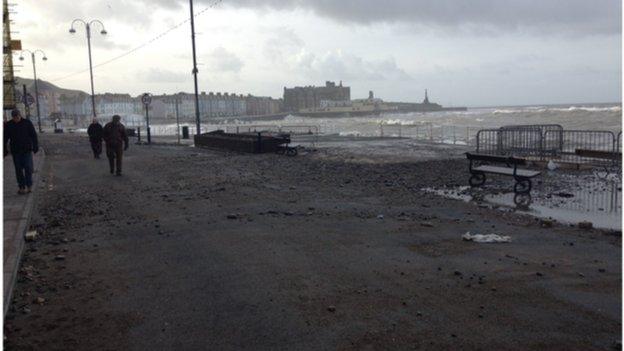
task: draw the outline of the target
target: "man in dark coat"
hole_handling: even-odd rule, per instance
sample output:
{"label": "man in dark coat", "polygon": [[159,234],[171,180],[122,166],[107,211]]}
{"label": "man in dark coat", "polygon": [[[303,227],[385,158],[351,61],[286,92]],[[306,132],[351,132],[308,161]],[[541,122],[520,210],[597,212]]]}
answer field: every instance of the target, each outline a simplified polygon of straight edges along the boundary
{"label": "man in dark coat", "polygon": [[31,121],[27,119],[23,119],[19,110],[16,109],[11,112],[12,119],[4,124],[4,156],[8,155],[7,142],[9,142],[10,148],[14,163],[19,190],[17,194],[25,194],[32,191],[33,156],[33,152],[37,153],[39,148],[37,134]]}
{"label": "man in dark coat", "polygon": [[103,128],[96,118],[94,118],[92,123],[89,126],[87,132],[89,136],[90,141],[92,150],[94,155],[94,158],[99,159],[102,151],[102,146]]}
{"label": "man in dark coat", "polygon": [[[120,121],[120,115],[114,115],[111,122],[106,124],[103,129],[103,136],[106,146],[106,153],[109,161],[110,171],[111,174],[117,173],[115,174],[121,177],[123,151],[128,149],[129,141],[125,131],[125,128]],[[116,173],[115,171],[115,165],[116,167]]]}

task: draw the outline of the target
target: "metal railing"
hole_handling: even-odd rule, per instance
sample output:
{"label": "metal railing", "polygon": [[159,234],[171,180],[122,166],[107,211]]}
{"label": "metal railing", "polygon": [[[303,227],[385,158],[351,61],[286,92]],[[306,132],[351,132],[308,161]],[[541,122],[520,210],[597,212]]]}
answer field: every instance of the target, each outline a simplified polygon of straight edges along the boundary
{"label": "metal railing", "polygon": [[379,125],[379,136],[390,138],[410,138],[420,140],[424,140],[437,143],[470,145],[474,140],[471,132],[477,131],[479,128],[469,127],[447,126],[441,125],[436,127],[433,123],[411,124],[389,124],[381,122]]}
{"label": "metal railing", "polygon": [[243,133],[248,132],[265,132],[288,133],[292,135],[318,135],[320,132],[320,126],[314,125],[247,125],[244,124],[240,125],[230,125],[220,126],[227,132]]}
{"label": "metal railing", "polygon": [[515,156],[533,158],[539,160],[555,160],[559,162],[581,164],[588,164],[598,166],[615,166],[621,161],[616,158],[603,158],[578,155],[584,151],[607,153],[620,152],[621,132],[616,136],[612,131],[580,130],[564,130],[560,125],[521,125],[519,126],[507,126],[496,129],[484,129],[477,132],[476,137],[476,153]]}
{"label": "metal railing", "polygon": [[613,159],[601,159],[593,157],[587,157],[578,155],[576,150],[583,150],[607,152],[616,152],[617,148],[617,140],[614,133],[609,131],[577,130],[565,130],[561,132],[546,132],[544,136],[547,145],[551,139],[557,140],[561,139],[561,147],[557,150],[553,151],[551,156],[561,162],[565,162],[583,164],[591,164],[599,166],[606,166],[615,164],[617,160]]}

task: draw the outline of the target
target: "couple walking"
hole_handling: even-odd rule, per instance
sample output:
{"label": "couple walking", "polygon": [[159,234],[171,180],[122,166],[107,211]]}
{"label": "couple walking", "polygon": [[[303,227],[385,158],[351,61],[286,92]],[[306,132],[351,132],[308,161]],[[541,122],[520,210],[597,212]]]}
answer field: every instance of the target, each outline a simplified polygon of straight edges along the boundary
{"label": "couple walking", "polygon": [[96,118],[94,118],[92,123],[87,130],[89,137],[94,158],[99,159],[102,151],[102,140],[104,140],[106,147],[106,153],[109,163],[110,173],[121,177],[122,167],[123,151],[128,150],[129,142],[124,127],[120,120],[121,119],[119,115],[114,115],[111,122],[107,123],[103,128]]}

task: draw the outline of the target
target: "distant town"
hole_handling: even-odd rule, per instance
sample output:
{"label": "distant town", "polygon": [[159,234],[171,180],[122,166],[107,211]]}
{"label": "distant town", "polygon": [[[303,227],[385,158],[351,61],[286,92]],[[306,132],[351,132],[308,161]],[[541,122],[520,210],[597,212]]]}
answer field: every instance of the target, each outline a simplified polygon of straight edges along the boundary
{"label": "distant town", "polygon": [[[465,108],[445,108],[438,104],[430,102],[426,90],[422,103],[387,102],[375,97],[371,90],[365,99],[351,99],[351,88],[340,83],[326,81],[324,86],[284,87],[282,98],[238,94],[225,92],[200,92],[199,97],[199,112],[202,119],[221,120],[231,118],[281,117],[292,114],[310,117],[332,117],[374,115],[385,112],[425,112],[447,110],[465,110]],[[75,125],[86,124],[92,118],[92,103],[90,95],[81,91],[63,89],[42,80],[38,80],[39,90],[39,107],[41,118],[51,120],[71,120]],[[153,95],[149,108],[150,117],[156,120],[191,120],[195,118],[195,100],[193,94],[181,92],[174,94]],[[95,109],[98,116],[120,115],[126,120],[142,116],[145,110],[140,97],[121,93],[95,94]],[[18,78],[18,91],[22,91],[19,87],[25,84],[28,93],[33,94],[33,81]],[[32,116],[36,116],[36,108],[33,103],[25,113]],[[22,102],[20,108],[26,109]]]}

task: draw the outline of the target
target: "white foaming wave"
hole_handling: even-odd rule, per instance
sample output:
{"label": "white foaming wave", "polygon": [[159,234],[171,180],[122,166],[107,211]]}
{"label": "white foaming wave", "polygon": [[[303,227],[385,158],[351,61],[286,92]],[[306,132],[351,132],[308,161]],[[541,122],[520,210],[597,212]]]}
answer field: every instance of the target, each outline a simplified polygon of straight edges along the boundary
{"label": "white foaming wave", "polygon": [[599,112],[620,112],[621,110],[621,106],[604,107],[572,106],[568,108],[561,108],[557,109],[557,108],[552,109],[552,110],[559,111],[578,111]]}
{"label": "white foaming wave", "polygon": [[343,132],[338,132],[339,136],[353,136],[357,137],[361,136],[361,133],[358,131],[347,131]]}
{"label": "white foaming wave", "polygon": [[576,112],[580,111],[585,112],[621,112],[621,106],[608,106],[604,107],[592,106],[571,106],[569,107],[551,107],[547,108],[543,107],[530,107],[514,109],[497,109],[492,112],[494,114],[502,114],[525,113],[533,113],[556,112]]}

